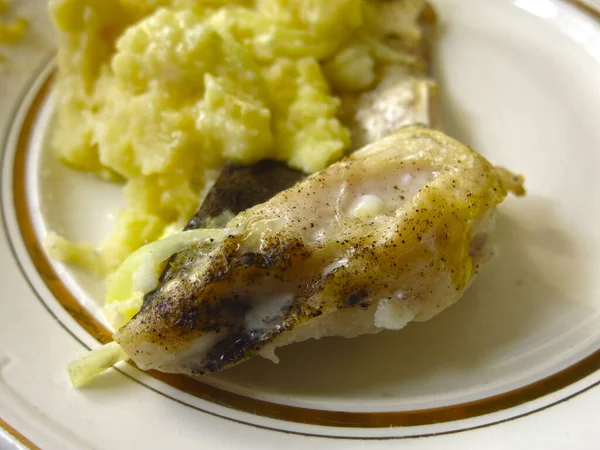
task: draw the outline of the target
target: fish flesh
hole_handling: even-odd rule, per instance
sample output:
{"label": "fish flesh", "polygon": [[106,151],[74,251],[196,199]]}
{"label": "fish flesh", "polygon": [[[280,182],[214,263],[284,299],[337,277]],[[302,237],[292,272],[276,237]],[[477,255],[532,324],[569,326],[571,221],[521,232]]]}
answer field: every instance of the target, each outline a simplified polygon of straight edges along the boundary
{"label": "fish flesh", "polygon": [[195,375],[222,370],[258,354],[276,361],[275,348],[292,343],[332,335],[350,337],[404,327],[408,322],[428,320],[458,300],[490,253],[488,244],[496,207],[505,197],[509,188],[520,194],[522,180],[504,169],[498,170],[481,155],[440,132],[419,126],[409,126],[356,152],[341,161],[234,217],[226,225],[233,232],[225,241],[204,252],[196,249],[193,260],[176,255],[169,280],[146,298],[140,312],[114,335],[115,341],[140,368]]}
{"label": "fish flesh", "polygon": [[350,129],[353,151],[385,137],[404,126],[418,124],[424,125],[436,129],[442,129],[438,111],[438,83],[430,77],[423,74],[414,73],[406,67],[395,65],[391,65],[382,69],[381,78],[377,85],[370,90],[359,94],[342,96],[341,121]]}

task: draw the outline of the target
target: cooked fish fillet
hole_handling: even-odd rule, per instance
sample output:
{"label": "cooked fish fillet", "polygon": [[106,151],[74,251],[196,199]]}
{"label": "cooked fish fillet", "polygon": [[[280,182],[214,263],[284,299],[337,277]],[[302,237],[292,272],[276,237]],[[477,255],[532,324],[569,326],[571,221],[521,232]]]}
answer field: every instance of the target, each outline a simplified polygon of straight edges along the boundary
{"label": "cooked fish fillet", "polygon": [[458,300],[473,278],[478,266],[488,258],[487,237],[492,228],[496,205],[504,199],[510,182],[518,189],[520,181],[507,171],[500,172],[476,152],[437,131],[413,125],[373,144],[235,217],[226,226],[237,231],[209,252],[196,251],[196,258],[176,258],[170,280],[146,299],[140,312],[113,336],[115,340],[140,368],[197,375],[213,372],[241,362],[257,354],[276,360],[274,348],[294,342],[334,335],[349,337],[401,328],[410,321],[428,320]]}

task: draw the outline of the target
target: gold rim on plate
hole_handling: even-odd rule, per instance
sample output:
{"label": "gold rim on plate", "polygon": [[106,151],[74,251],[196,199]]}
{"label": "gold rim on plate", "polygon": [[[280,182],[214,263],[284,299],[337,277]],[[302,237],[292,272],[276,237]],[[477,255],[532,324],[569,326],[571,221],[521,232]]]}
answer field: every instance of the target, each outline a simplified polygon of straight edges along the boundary
{"label": "gold rim on plate", "polygon": [[[584,359],[548,377],[517,389],[493,396],[469,402],[436,408],[391,412],[353,412],[322,410],[291,406],[252,398],[209,385],[199,380],[182,375],[168,374],[156,371],[145,372],[153,377],[177,389],[207,401],[239,411],[280,420],[320,426],[366,428],[405,427],[434,424],[467,419],[496,412],[520,405],[557,391],[578,381],[600,369],[600,349]],[[52,86],[54,75],[50,75],[39,90],[28,111],[18,137],[13,171],[13,198],[19,229],[31,260],[46,286],[66,311],[91,335],[101,343],[112,342],[111,331],[105,327],[82,306],[64,284],[52,266],[34,229],[31,211],[27,200],[26,173],[28,150],[36,117]],[[0,426],[27,448],[35,449],[39,448],[5,421],[0,418]],[[586,12],[600,20],[600,10],[580,0],[569,0]],[[465,431],[479,426],[457,431]]]}
{"label": "gold rim on plate", "polygon": [[[199,379],[177,374],[168,374],[153,370],[146,373],[184,392],[214,403],[240,411],[253,413],[266,417],[305,424],[342,427],[377,428],[396,426],[410,426],[425,425],[466,419],[507,409],[535,399],[563,388],[591,374],[600,368],[600,349],[591,355],[567,368],[548,377],[515,390],[474,401],[436,408],[391,412],[353,412],[320,410],[286,405],[252,398],[209,385]],[[13,185],[14,201],[18,224],[31,260],[48,288],[63,307],[89,334],[103,344],[112,341],[112,332],[105,327],[78,302],[55,271],[34,228],[31,211],[27,199],[26,172],[29,144],[36,117],[51,88],[54,76],[50,75],[37,94],[26,116],[18,138],[15,157]]]}

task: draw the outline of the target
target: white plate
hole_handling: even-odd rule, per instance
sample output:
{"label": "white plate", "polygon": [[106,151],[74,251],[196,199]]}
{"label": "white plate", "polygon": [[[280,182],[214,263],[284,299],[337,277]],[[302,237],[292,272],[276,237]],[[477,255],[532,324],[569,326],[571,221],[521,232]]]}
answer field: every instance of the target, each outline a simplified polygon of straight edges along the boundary
{"label": "white plate", "polygon": [[46,146],[51,116],[52,36],[42,1],[22,1],[17,5],[33,22],[31,35],[12,52],[9,70],[0,74],[0,123],[2,150],[2,231],[0,241],[0,424],[7,432],[0,445],[20,445],[47,448],[151,448],[201,446],[208,448],[397,448],[399,438],[412,448],[537,448],[587,448],[600,442],[596,421],[600,410],[600,363],[600,255],[599,208],[600,126],[600,15],[564,0],[437,0],[443,30],[435,57],[444,105],[444,116],[449,133],[482,152],[492,161],[526,174],[529,195],[523,200],[510,199],[502,206],[497,230],[499,252],[461,302],[430,322],[410,325],[403,331],[350,340],[332,339],[304,343],[280,350],[280,365],[258,359],[197,383],[184,377],[147,375],[125,363],[99,379],[92,387],[77,392],[70,387],[65,372],[66,363],[108,336],[98,304],[102,286],[80,273],[46,259],[39,242],[50,228],[74,239],[99,241],[111,226],[113,214],[122,201],[120,189],[59,165]]}

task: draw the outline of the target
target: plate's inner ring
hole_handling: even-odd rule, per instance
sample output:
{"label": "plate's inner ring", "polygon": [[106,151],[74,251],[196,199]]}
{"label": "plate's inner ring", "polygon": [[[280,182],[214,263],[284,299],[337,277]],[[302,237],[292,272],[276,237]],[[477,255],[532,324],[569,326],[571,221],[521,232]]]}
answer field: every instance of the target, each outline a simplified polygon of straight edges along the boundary
{"label": "plate's inner ring", "polygon": [[[234,393],[188,377],[154,372],[149,372],[152,376],[184,392],[209,401],[238,410],[276,419],[307,424],[344,427],[379,428],[394,426],[416,426],[460,420],[495,412],[516,406],[556,391],[586,377],[600,368],[600,349],[592,354],[567,368],[526,386],[482,399],[437,408],[379,412],[353,412],[304,408],[266,401]],[[86,310],[63,282],[43,250],[40,238],[33,224],[33,214],[28,199],[27,171],[28,153],[32,149],[31,138],[40,110],[48,95],[53,79],[48,78],[38,93],[28,112],[19,136],[15,157],[13,185],[14,201],[19,227],[30,257],[43,281],[63,307],[86,331],[100,342],[105,343],[111,341],[111,332]]]}
{"label": "plate's inner ring", "polygon": [[[565,387],[600,369],[600,349],[588,357],[564,370],[537,382],[516,390],[481,400],[439,408],[408,411],[360,413],[309,409],[268,402],[243,396],[211,386],[198,379],[155,371],[146,372],[156,378],[182,391],[215,403],[235,409],[278,419],[315,425],[375,428],[395,426],[416,426],[465,419],[502,410],[527,402]],[[39,109],[49,93],[54,79],[50,76],[39,92],[28,114],[19,137],[14,169],[14,198],[19,226],[30,256],[41,277],[55,297],[70,315],[91,335],[103,344],[112,341],[112,333],[81,305],[64,284],[46,255],[39,236],[35,232],[27,197],[26,172],[29,141]]]}

